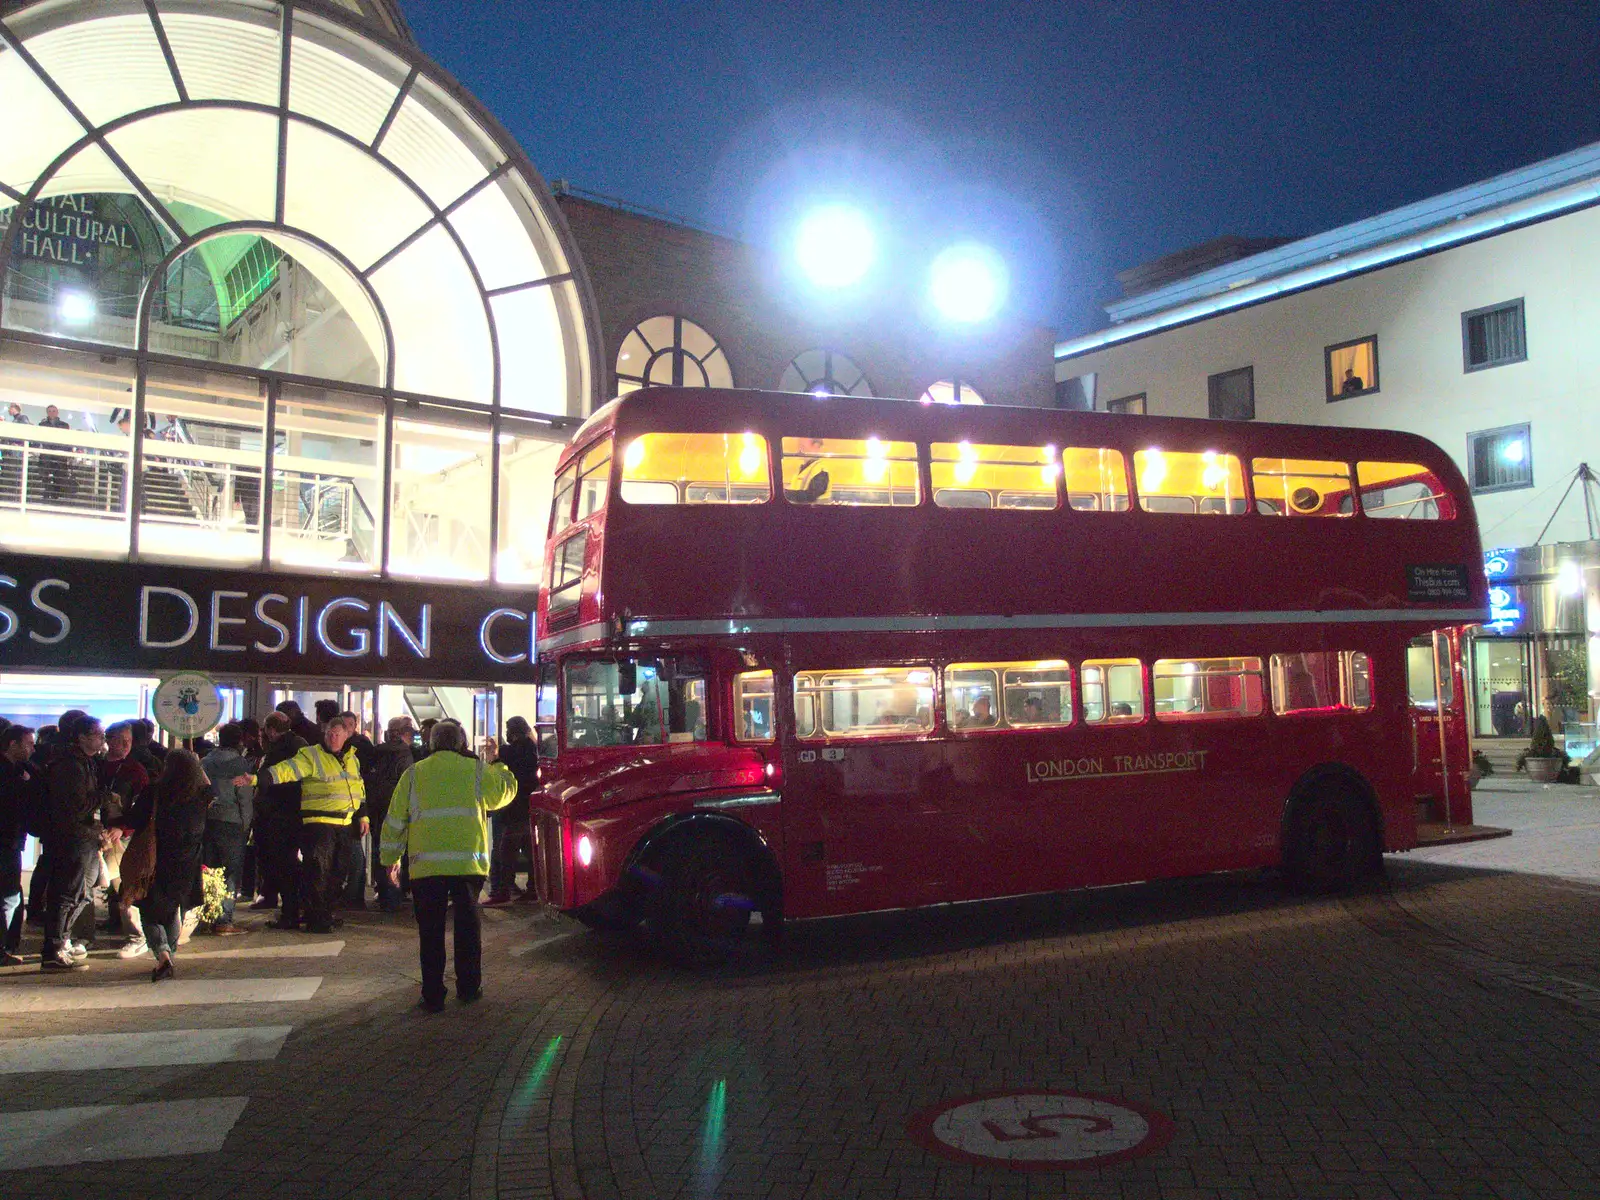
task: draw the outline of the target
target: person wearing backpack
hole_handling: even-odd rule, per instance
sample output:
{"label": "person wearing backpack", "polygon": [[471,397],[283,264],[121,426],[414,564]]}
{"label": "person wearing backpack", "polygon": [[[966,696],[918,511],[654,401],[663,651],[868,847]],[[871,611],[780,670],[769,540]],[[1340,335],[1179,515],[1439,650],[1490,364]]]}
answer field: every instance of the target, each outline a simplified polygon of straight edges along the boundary
{"label": "person wearing backpack", "polygon": [[0,965],[13,966],[22,964],[20,949],[24,915],[21,883],[22,855],[31,819],[37,825],[40,807],[41,778],[31,762],[35,741],[34,731],[29,727],[13,724],[0,731]]}

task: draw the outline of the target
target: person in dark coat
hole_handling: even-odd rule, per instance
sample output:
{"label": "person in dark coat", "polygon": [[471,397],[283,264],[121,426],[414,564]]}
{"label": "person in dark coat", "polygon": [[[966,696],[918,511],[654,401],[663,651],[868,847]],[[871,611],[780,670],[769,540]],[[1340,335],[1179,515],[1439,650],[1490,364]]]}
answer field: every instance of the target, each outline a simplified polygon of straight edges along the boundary
{"label": "person in dark coat", "polygon": [[293,700],[285,700],[276,705],[276,711],[284,715],[289,721],[291,731],[307,745],[317,743],[321,738],[321,731],[318,726],[307,719],[298,703]]}
{"label": "person in dark coat", "polygon": [[[268,883],[262,891],[276,890],[281,905],[279,915],[268,927],[289,930],[300,925],[298,843],[300,832],[301,783],[297,782],[278,784],[262,778],[255,799],[255,838]],[[268,715],[262,726],[265,749],[257,770],[263,778],[271,767],[295,757],[308,743],[293,731],[291,719],[281,710]]]}
{"label": "person in dark coat", "polygon": [[[414,735],[411,718],[405,714],[388,720],[384,741],[373,749],[363,769],[366,792],[366,809],[371,829],[380,830],[387,818],[394,790],[399,779],[414,762],[412,747]],[[372,837],[370,858],[372,879],[380,908],[387,913],[399,909],[402,891],[380,862],[381,837]]]}
{"label": "person in dark coat", "polygon": [[499,749],[495,760],[507,766],[517,779],[517,794],[511,804],[490,814],[494,844],[490,875],[490,893],[487,903],[493,905],[509,903],[516,888],[515,879],[519,853],[530,845],[529,799],[536,787],[539,760],[537,743],[525,718],[513,715],[506,723],[507,741]]}
{"label": "person in dark coat", "polygon": [[105,793],[100,784],[97,757],[105,751],[104,729],[97,719],[83,716],[70,728],[70,741],[50,766],[45,780],[48,792],[45,843],[50,865],[46,891],[45,941],[41,949],[41,969],[47,971],[81,969],[87,956],[87,947],[70,939],[70,930],[89,902],[98,870],[101,833],[101,814]]}
{"label": "person in dark coat", "polygon": [[207,815],[212,796],[198,758],[190,751],[174,749],[167,753],[161,776],[151,790],[155,836],[155,874],[147,893],[138,904],[147,941],[158,962],[151,975],[152,983],[175,977],[173,958],[179,942],[182,909],[199,904],[201,888],[199,879]]}
{"label": "person in dark coat", "polygon": [[43,779],[30,761],[34,748],[34,732],[26,726],[14,724],[0,731],[0,947],[0,965],[13,966],[21,964],[20,947],[23,928],[23,897],[21,887],[21,864],[26,835],[25,828],[29,809],[37,805]]}

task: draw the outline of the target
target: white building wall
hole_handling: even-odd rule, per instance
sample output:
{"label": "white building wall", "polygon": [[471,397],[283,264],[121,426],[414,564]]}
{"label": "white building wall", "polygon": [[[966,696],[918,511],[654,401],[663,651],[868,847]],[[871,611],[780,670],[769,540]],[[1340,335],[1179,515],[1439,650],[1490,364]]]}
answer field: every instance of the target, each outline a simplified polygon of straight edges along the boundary
{"label": "white building wall", "polygon": [[[1208,375],[1253,365],[1257,420],[1399,429],[1424,435],[1450,452],[1465,472],[1468,433],[1529,421],[1532,435],[1533,487],[1475,497],[1485,548],[1534,544],[1579,461],[1600,468],[1600,209],[1590,209],[1057,363],[1058,381],[1095,371],[1097,406],[1124,395],[1145,392],[1149,414],[1206,417]],[[1528,361],[1469,373],[1464,372],[1461,313],[1520,298],[1525,300]],[[1378,337],[1380,392],[1328,403],[1324,378],[1324,347],[1374,334]],[[1547,542],[1586,539],[1582,499],[1576,490],[1545,538]]]}

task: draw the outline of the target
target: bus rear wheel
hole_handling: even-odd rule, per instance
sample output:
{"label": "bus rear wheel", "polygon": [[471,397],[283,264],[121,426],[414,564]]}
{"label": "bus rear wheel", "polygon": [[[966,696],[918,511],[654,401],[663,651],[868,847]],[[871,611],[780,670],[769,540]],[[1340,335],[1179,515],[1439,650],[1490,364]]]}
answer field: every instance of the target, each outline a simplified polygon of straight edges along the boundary
{"label": "bus rear wheel", "polygon": [[654,898],[652,926],[666,955],[682,966],[704,966],[728,959],[740,949],[756,906],[755,873],[746,856],[719,838],[702,838],[679,843],[668,852],[661,866],[661,883]]}
{"label": "bus rear wheel", "polygon": [[1376,871],[1380,863],[1375,825],[1366,803],[1346,789],[1324,784],[1298,802],[1293,811],[1287,866],[1290,879],[1302,889],[1314,893],[1329,893],[1347,888]]}

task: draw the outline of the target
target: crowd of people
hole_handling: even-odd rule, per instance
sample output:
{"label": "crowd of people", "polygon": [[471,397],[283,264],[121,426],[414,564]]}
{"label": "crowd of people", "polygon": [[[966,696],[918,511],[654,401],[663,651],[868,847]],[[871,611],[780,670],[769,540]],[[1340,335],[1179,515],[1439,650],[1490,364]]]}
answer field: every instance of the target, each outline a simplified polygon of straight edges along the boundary
{"label": "crowd of people", "polygon": [[[237,906],[277,911],[268,928],[326,934],[341,924],[340,910],[366,907],[369,886],[379,908],[392,913],[412,901],[422,941],[423,1004],[433,1010],[443,1005],[444,931],[448,906],[454,903],[457,994],[466,1002],[481,993],[477,899],[485,881],[491,906],[529,896],[515,885],[520,856],[528,844],[528,798],[537,783],[538,750],[527,721],[512,717],[503,746],[486,737],[475,754],[460,723],[394,717],[377,745],[363,733],[357,716],[324,699],[315,704],[315,721],[290,699],[261,720],[237,719],[187,748],[163,747],[148,719],[104,725],[92,715],[73,709],[40,730],[0,720],[0,900],[5,966],[21,965],[24,924],[42,928],[41,971],[82,971],[95,935],[95,899],[103,898],[106,917],[99,929],[122,936],[121,958],[154,957],[153,982],[174,977],[177,948],[196,932],[225,936],[243,933]],[[202,867],[222,872],[222,898],[204,913]],[[24,895],[22,859],[30,834],[43,846]]]}

